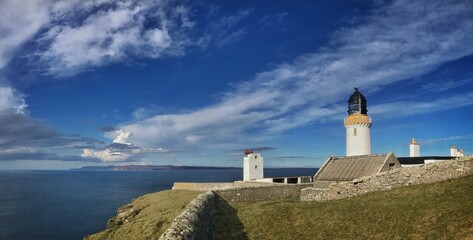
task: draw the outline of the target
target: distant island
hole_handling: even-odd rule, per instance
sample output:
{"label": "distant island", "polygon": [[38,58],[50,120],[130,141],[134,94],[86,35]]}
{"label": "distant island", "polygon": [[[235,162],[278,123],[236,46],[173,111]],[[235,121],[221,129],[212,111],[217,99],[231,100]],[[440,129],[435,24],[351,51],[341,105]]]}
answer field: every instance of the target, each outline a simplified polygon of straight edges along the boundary
{"label": "distant island", "polygon": [[237,167],[221,167],[199,166],[186,166],[164,165],[119,165],[117,166],[113,165],[108,166],[86,166],[79,168],[74,168],[69,170],[76,171],[144,171],[167,170],[225,170],[242,169]]}

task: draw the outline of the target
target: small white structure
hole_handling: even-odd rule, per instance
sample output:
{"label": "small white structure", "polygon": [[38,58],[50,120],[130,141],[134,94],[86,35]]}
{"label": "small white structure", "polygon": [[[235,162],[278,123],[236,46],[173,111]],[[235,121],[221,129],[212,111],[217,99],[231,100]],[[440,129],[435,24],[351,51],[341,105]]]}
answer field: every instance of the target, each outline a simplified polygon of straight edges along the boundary
{"label": "small white structure", "polygon": [[365,97],[359,92],[358,88],[355,88],[355,92],[351,95],[348,101],[348,116],[344,120],[344,125],[346,129],[346,156],[371,155],[370,134],[370,127],[372,126],[372,122],[371,118],[367,114],[367,102]]}
{"label": "small white structure", "polygon": [[413,137],[412,140],[409,147],[410,147],[410,157],[419,157],[420,155],[420,148],[419,143],[418,145]]}
{"label": "small white structure", "polygon": [[455,157],[463,157],[465,156],[462,149],[457,149],[455,145],[453,144],[451,148],[450,149],[450,156]]}
{"label": "small white structure", "polygon": [[246,150],[245,152],[245,156],[243,160],[243,168],[244,172],[243,177],[243,181],[253,181],[257,179],[260,179],[264,177],[263,172],[263,158],[261,154],[257,154],[250,150]]}
{"label": "small white structure", "polygon": [[457,150],[455,145],[453,144],[450,149],[450,156],[455,157],[457,157]]}

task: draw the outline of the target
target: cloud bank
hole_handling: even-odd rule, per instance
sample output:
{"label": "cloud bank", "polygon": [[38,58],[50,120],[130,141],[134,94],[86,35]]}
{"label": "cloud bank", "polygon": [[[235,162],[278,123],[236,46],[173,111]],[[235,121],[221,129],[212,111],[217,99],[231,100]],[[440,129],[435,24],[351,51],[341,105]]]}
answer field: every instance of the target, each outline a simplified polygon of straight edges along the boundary
{"label": "cloud bank", "polygon": [[[13,58],[17,57],[28,63],[24,64],[24,71],[34,71],[56,77],[66,77],[101,66],[116,62],[126,62],[138,58],[157,58],[171,56],[179,56],[185,54],[190,47],[201,44],[199,39],[190,37],[194,25],[190,8],[184,5],[182,1],[126,0],[121,1],[105,0],[93,0],[89,1],[73,0],[60,1],[50,0],[30,0],[27,4],[21,1],[7,0],[0,2],[0,71],[6,69]],[[23,159],[65,159],[69,156],[50,153],[52,147],[72,149],[82,146],[91,146],[96,148],[100,145],[99,141],[78,136],[72,136],[60,133],[42,123],[39,123],[28,116],[25,96],[10,85],[8,80],[0,78],[0,148],[3,152],[0,160]],[[112,144],[109,153],[93,152],[98,156],[88,156],[88,158],[74,158],[82,161],[102,159],[112,155],[117,156],[117,152],[125,152],[120,159],[129,159],[131,155],[136,156],[156,152],[164,152],[164,149],[142,149],[122,142],[126,136]],[[126,152],[121,146],[128,146]],[[111,150],[117,148],[121,151]]]}
{"label": "cloud bank", "polygon": [[76,135],[68,135],[60,133],[42,123],[37,122],[25,114],[10,110],[0,111],[0,161],[21,160],[53,160],[76,161],[97,161],[96,158],[85,159],[68,154],[78,148],[83,148],[83,146],[92,146],[97,147],[104,144],[97,140]]}
{"label": "cloud bank", "polygon": [[113,133],[117,136],[110,145],[104,148],[100,149],[91,149],[87,148],[83,149],[82,157],[85,158],[99,159],[104,162],[115,162],[134,161],[139,160],[144,157],[153,154],[159,154],[168,153],[169,151],[165,149],[161,148],[143,148],[133,145],[129,140],[132,133],[121,130],[117,130]]}
{"label": "cloud bank", "polygon": [[[248,136],[269,136],[318,121],[328,121],[340,118],[340,113],[344,113],[346,104],[340,104],[354,85],[365,89],[382,89],[390,84],[423,75],[446,63],[473,54],[473,12],[472,5],[466,1],[442,1],[430,2],[399,0],[388,4],[382,3],[366,17],[360,20],[352,26],[335,32],[329,45],[316,53],[302,55],[290,63],[281,64],[272,70],[257,74],[254,79],[240,84],[230,91],[216,104],[184,113],[156,115],[143,120],[121,126],[123,130],[134,133],[134,142],[143,145],[171,145],[182,144],[190,146],[202,142],[217,144],[228,141],[243,141]],[[453,97],[431,103],[416,106],[424,112],[438,111],[437,106],[461,101]],[[469,94],[461,100],[473,100],[473,96]],[[402,102],[404,107],[410,102]],[[402,103],[389,103],[390,106]],[[406,115],[414,113],[406,111]]]}
{"label": "cloud bank", "polygon": [[127,62],[132,63],[137,59],[151,59],[181,56],[198,49],[206,48],[210,44],[218,47],[239,41],[246,35],[247,29],[240,23],[252,13],[253,9],[242,10],[232,15],[222,15],[211,7],[209,11],[209,24],[200,26],[201,30],[197,32],[195,16],[197,10],[192,2],[181,0],[176,1],[168,0],[93,0],[89,1],[71,0],[62,1],[48,0],[31,0],[26,4],[12,0],[0,1],[0,8],[5,14],[0,15],[0,69],[7,65],[17,52],[21,52],[21,48],[28,44],[28,51],[20,56],[16,56],[28,62],[23,71],[32,71],[55,77],[65,77],[72,76],[84,71],[90,71],[97,67],[119,62]]}
{"label": "cloud bank", "polygon": [[90,13],[80,22],[55,21],[55,25],[41,35],[40,44],[46,45],[45,51],[39,54],[40,61],[49,64],[48,74],[63,76],[71,75],[93,66],[101,66],[113,62],[126,61],[129,57],[148,58],[158,58],[164,56],[176,56],[184,54],[186,47],[196,44],[189,39],[185,33],[190,31],[195,24],[189,20],[189,9],[182,5],[175,4],[171,1],[120,1],[100,5],[98,9],[93,7],[94,12]]}

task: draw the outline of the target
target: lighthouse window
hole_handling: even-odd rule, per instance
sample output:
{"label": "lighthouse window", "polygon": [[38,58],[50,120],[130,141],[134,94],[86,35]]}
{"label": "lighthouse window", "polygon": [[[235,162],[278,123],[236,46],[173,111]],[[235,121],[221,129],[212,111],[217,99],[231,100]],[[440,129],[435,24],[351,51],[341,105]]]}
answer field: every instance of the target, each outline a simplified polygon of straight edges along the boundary
{"label": "lighthouse window", "polygon": [[357,132],[355,127],[354,130],[354,136],[357,136]]}
{"label": "lighthouse window", "polygon": [[257,165],[255,165],[255,169],[257,169]]}

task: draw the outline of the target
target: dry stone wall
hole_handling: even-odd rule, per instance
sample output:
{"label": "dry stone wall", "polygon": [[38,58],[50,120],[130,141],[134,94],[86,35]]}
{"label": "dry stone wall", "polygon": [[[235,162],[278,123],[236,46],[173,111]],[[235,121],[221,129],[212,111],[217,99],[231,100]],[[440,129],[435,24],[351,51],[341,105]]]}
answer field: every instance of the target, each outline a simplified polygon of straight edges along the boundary
{"label": "dry stone wall", "polygon": [[271,200],[282,199],[292,197],[299,197],[302,189],[312,185],[312,183],[307,184],[279,184],[271,186],[264,186],[252,187],[240,188],[225,190],[216,191],[219,196],[223,199],[227,201],[258,201]]}
{"label": "dry stone wall", "polygon": [[314,187],[302,189],[300,197],[301,201],[323,201],[346,198],[365,194],[371,192],[388,190],[399,187],[429,183],[464,177],[469,175],[473,175],[473,157],[469,157],[460,160],[456,160],[427,164],[415,167],[396,169],[389,171],[383,172],[373,176],[364,177],[347,182],[333,183],[326,188],[318,188]]}
{"label": "dry stone wall", "polygon": [[161,235],[160,240],[169,240],[212,239],[212,232],[214,215],[217,210],[218,198],[228,201],[255,201],[281,199],[291,197],[299,197],[302,189],[312,185],[313,184],[277,184],[279,185],[267,186],[249,187],[215,191],[209,191],[200,195],[190,203],[186,207],[182,213],[173,220],[173,222],[166,232]]}
{"label": "dry stone wall", "polygon": [[177,217],[176,217],[168,230],[160,236],[159,240],[179,240],[202,239],[211,239],[212,237],[213,214],[216,212],[217,196],[213,191],[208,191],[208,192],[201,194],[195,199],[187,205],[183,212]]}
{"label": "dry stone wall", "polygon": [[211,182],[207,183],[199,182],[175,182],[172,188],[174,190],[185,190],[200,191],[217,190],[230,189],[235,187],[233,182]]}

